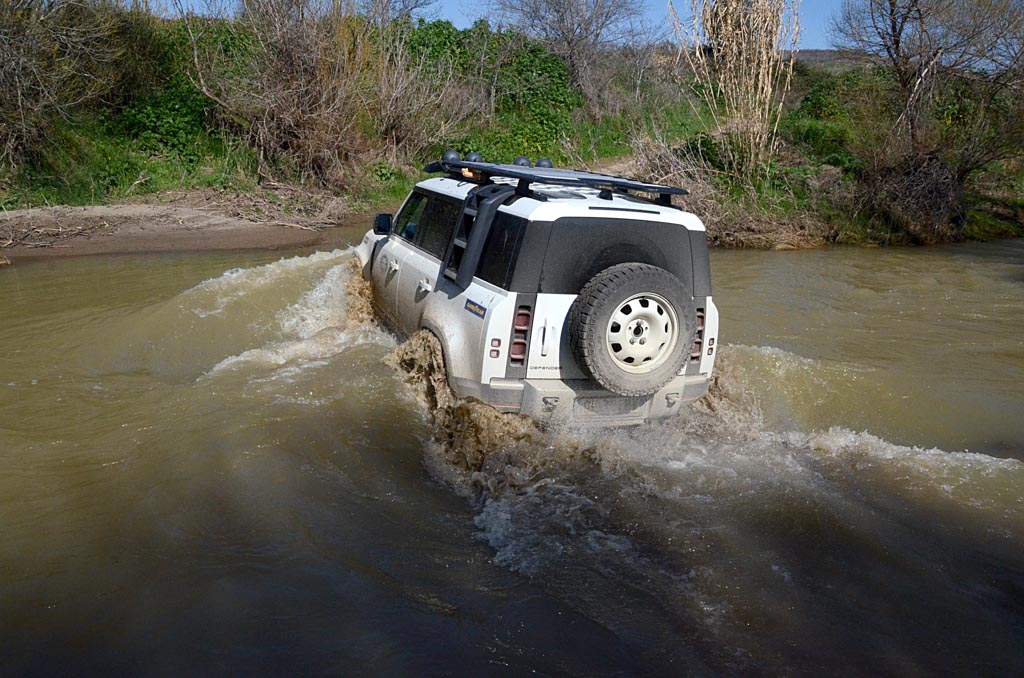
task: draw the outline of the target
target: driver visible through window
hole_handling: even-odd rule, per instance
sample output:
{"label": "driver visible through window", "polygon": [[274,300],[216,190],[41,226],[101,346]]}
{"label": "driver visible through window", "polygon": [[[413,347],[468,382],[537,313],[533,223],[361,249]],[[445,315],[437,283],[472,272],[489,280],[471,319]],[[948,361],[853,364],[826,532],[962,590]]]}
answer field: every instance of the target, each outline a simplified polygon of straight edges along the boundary
{"label": "driver visible through window", "polygon": [[394,230],[403,239],[439,259],[444,256],[463,205],[461,201],[445,196],[434,195],[430,196],[416,192],[411,196],[399,215]]}
{"label": "driver visible through window", "polygon": [[426,196],[420,193],[413,193],[408,200],[398,217],[393,231],[402,238],[411,242],[415,242],[424,209],[427,201]]}

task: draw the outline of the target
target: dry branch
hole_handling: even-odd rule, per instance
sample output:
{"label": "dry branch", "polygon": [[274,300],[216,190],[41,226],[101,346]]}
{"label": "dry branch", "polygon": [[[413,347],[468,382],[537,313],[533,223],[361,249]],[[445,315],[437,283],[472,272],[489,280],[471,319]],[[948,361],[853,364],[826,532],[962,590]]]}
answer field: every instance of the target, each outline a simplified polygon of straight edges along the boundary
{"label": "dry branch", "polygon": [[[481,98],[456,77],[451,64],[415,55],[409,40],[409,25],[399,22],[380,24],[357,14],[352,3],[311,0],[249,0],[237,5],[218,7],[210,0],[202,16],[195,15],[182,0],[175,0],[191,42],[195,84],[236,124],[246,132],[257,151],[260,177],[271,182],[282,165],[297,173],[305,184],[338,189],[354,188],[364,167],[381,160],[396,165],[408,164],[426,148],[450,136],[453,127],[483,109]],[[245,45],[244,49],[228,49],[224,45]],[[387,3],[390,11],[406,5]]]}
{"label": "dry branch", "polygon": [[65,228],[58,224],[56,228],[35,226],[16,226],[10,223],[6,224],[5,242],[0,242],[0,249],[4,249],[16,247],[39,248],[58,246],[57,243],[81,236],[85,236],[110,228],[110,224],[104,221],[99,223],[71,228]]}

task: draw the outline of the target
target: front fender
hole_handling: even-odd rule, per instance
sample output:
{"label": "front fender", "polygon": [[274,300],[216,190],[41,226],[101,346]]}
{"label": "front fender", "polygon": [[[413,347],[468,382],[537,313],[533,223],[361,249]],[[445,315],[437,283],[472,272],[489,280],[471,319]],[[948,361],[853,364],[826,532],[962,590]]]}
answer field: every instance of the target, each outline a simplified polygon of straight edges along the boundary
{"label": "front fender", "polygon": [[372,263],[379,249],[386,241],[388,236],[375,234],[372,230],[366,233],[359,245],[355,246],[355,254],[359,262],[362,273],[364,278],[369,279],[371,274],[372,267]]}

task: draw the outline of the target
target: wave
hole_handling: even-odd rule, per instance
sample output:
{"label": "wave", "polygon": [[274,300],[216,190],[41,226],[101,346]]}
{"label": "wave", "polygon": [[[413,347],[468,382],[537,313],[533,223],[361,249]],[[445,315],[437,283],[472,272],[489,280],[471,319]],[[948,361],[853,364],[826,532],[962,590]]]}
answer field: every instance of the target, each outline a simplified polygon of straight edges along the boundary
{"label": "wave", "polygon": [[[225,358],[212,367],[205,375],[210,376],[241,365],[263,367],[280,367],[302,361],[306,363],[332,357],[345,350],[368,344],[393,346],[393,337],[377,327],[370,312],[367,292],[360,276],[355,270],[355,259],[347,255],[343,262],[327,269],[312,288],[302,294],[300,298],[276,314],[273,326],[279,334],[279,339]],[[256,278],[262,281],[273,279],[279,271],[272,266]],[[243,275],[231,272],[213,282],[228,280],[234,283]],[[338,258],[332,257],[316,260],[314,254],[308,263],[315,264],[324,261],[334,262]],[[245,299],[243,290],[233,290],[230,296],[234,299]],[[289,267],[294,263],[287,260]],[[283,373],[287,377],[290,370]]]}
{"label": "wave", "polygon": [[[426,464],[433,476],[470,500],[479,537],[493,549],[495,562],[535,581],[598,620],[634,635],[660,625],[664,658],[671,663],[673,638],[681,627],[695,629],[692,644],[707,643],[719,666],[738,670],[758,666],[781,645],[801,643],[824,612],[819,592],[833,586],[870,600],[831,602],[855,627],[872,623],[859,606],[885,605],[886,586],[873,592],[863,579],[881,568],[903,594],[956,598],[955,606],[976,605],[970,595],[934,587],[914,572],[888,566],[891,559],[912,563],[945,558],[952,548],[964,548],[963,526],[970,526],[970,547],[993,557],[1017,558],[1024,539],[1024,464],[1017,460],[893,444],[875,435],[835,426],[820,430],[778,429],[780,418],[764,416],[789,389],[826,388],[837,374],[856,379],[864,376],[843,366],[826,366],[775,348],[723,347],[714,385],[705,399],[674,420],[618,431],[571,428],[540,430],[527,419],[454,398],[443,379],[443,360],[435,339],[423,333],[395,350],[391,362],[408,374],[414,392],[433,421],[435,434],[426,446]],[[838,635],[821,646],[830,659],[869,646],[878,640],[868,631],[844,645]],[[625,620],[607,601],[629,599],[633,616]],[[750,378],[770,364],[773,383]],[[835,571],[835,557],[855,567],[852,572]],[[795,666],[790,656],[778,665],[779,670]],[[768,650],[762,634],[777,635]]]}
{"label": "wave", "polygon": [[289,283],[291,279],[327,265],[332,265],[353,257],[352,247],[343,250],[337,249],[330,252],[317,252],[310,255],[283,258],[276,262],[254,267],[231,269],[214,278],[206,280],[179,295],[179,302],[197,316],[203,318],[224,313],[232,304],[251,299],[262,291]]}

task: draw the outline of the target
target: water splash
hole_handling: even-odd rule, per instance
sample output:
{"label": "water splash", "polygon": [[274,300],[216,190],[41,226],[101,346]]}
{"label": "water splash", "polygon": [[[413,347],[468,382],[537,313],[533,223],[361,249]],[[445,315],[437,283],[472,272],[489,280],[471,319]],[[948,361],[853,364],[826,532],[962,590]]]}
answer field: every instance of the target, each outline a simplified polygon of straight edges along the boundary
{"label": "water splash", "polygon": [[[368,344],[393,346],[393,338],[381,329],[373,319],[369,287],[358,271],[358,261],[347,250],[341,256],[309,257],[305,261],[307,268],[326,261],[333,264],[319,275],[314,285],[293,302],[277,313],[273,322],[274,338],[265,344],[222,359],[206,373],[207,377],[235,368],[285,368],[277,372],[285,379],[292,375],[296,362],[308,366],[332,357],[345,350]],[[283,272],[297,270],[301,262],[283,260],[276,264],[240,272],[230,271],[220,278],[200,284],[200,288],[218,287],[223,282],[231,290],[226,298],[234,302],[245,300],[247,295],[235,284],[243,278],[257,285],[248,288],[250,294],[258,292],[261,285],[280,278]]]}
{"label": "water splash", "polygon": [[[674,656],[670,647],[683,627],[691,648],[705,647],[719,666],[740,670],[776,665],[779,670],[866,651],[901,622],[899,613],[871,628],[864,612],[902,598],[912,609],[919,596],[938,609],[970,607],[973,613],[991,616],[990,607],[910,571],[894,569],[895,562],[942,562],[950,571],[973,571],[948,551],[954,543],[983,558],[1001,558],[1019,551],[1024,530],[1024,465],[1020,461],[896,445],[872,435],[838,427],[806,431],[776,427],[781,418],[763,416],[791,388],[826,387],[842,370],[771,348],[726,347],[709,395],[676,420],[613,432],[578,429],[540,430],[528,419],[455,398],[445,383],[443,357],[435,338],[423,332],[393,352],[391,362],[405,373],[435,426],[425,459],[430,473],[473,503],[478,536],[494,549],[496,563],[531,578],[592,616],[629,634],[654,632],[666,660]],[[845,618],[841,626],[866,630],[822,638],[820,650],[779,656],[779,643],[799,647],[825,614]],[[609,599],[657,601],[627,620],[607,606]],[[750,374],[774,363],[777,382],[768,390]],[[919,655],[915,647],[905,666],[920,669],[936,664],[936,657]],[[964,535],[944,525],[976,525],[965,546]],[[837,588],[851,599],[831,600],[821,591]],[[888,586],[871,588],[871,579],[885,576]]]}
{"label": "water splash", "polygon": [[331,357],[344,350],[367,344],[391,345],[393,341],[391,336],[381,330],[373,320],[368,303],[359,286],[352,281],[361,280],[355,270],[354,259],[349,260],[330,268],[313,288],[302,295],[300,299],[277,314],[275,324],[282,338],[257,348],[250,349],[222,360],[209,371],[208,376],[246,363],[264,367],[280,367],[299,361],[318,360]]}
{"label": "water splash", "polygon": [[353,257],[352,248],[338,249],[329,252],[317,252],[310,255],[285,258],[273,263],[247,268],[236,268],[227,271],[217,277],[202,282],[179,296],[179,301],[199,318],[222,314],[234,304],[248,300],[266,290],[270,290],[282,284],[288,285],[296,275],[301,275],[313,269],[334,265]]}

